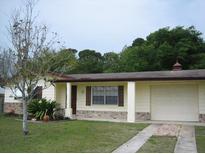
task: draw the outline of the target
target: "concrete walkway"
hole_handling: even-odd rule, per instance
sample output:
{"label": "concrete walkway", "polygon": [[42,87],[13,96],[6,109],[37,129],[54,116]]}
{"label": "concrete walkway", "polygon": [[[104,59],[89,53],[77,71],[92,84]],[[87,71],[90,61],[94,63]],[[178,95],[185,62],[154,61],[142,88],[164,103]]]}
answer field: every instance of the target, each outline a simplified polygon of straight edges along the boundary
{"label": "concrete walkway", "polygon": [[161,125],[157,124],[152,124],[150,125],[144,129],[131,139],[127,142],[120,146],[120,147],[113,151],[113,153],[136,153],[140,148],[154,133]]}
{"label": "concrete walkway", "polygon": [[196,143],[195,136],[195,128],[196,127],[192,126],[183,125],[180,131],[177,142],[175,148],[174,152],[177,153],[197,153]]}

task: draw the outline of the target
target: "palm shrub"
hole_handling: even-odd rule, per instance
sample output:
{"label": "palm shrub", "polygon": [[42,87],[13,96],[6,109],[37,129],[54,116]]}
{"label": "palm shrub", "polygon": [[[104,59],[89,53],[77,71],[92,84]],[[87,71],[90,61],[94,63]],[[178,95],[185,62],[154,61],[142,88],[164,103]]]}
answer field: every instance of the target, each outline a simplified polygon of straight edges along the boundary
{"label": "palm shrub", "polygon": [[54,119],[54,115],[55,109],[57,104],[56,101],[47,100],[43,98],[44,99],[35,99],[31,101],[28,105],[28,112],[38,120],[42,120],[45,115],[47,115],[50,117],[48,118]]}

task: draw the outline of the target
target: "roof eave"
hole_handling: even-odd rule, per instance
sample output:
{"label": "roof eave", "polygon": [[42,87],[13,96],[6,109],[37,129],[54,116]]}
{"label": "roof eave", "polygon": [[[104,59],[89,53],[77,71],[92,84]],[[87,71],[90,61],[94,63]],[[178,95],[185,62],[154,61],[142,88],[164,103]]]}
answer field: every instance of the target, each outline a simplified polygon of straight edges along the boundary
{"label": "roof eave", "polygon": [[175,80],[205,80],[205,77],[161,77],[161,78],[159,77],[157,78],[116,78],[118,79],[114,78],[100,79],[70,79],[56,80],[53,82],[105,82],[120,81],[160,81]]}

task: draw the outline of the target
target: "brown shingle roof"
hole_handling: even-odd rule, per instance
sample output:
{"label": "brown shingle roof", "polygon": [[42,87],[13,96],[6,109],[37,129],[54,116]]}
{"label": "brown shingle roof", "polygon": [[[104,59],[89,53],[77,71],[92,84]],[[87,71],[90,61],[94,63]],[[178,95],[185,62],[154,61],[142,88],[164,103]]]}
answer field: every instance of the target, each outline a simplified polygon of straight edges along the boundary
{"label": "brown shingle roof", "polygon": [[54,82],[82,82],[101,81],[133,81],[160,80],[205,80],[205,69],[200,69],[202,70],[191,70],[171,71],[159,71],[139,72],[133,72],[127,73],[129,72],[123,73],[107,73],[87,74],[75,74],[63,75],[59,76],[59,79]]}

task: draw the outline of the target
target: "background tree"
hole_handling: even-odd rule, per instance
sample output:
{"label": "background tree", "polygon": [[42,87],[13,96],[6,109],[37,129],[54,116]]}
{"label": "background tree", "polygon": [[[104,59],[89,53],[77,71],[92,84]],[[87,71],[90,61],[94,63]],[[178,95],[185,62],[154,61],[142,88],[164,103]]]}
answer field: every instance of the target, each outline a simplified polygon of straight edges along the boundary
{"label": "background tree", "polygon": [[103,56],[103,62],[104,60],[103,68],[103,72],[110,73],[114,72],[118,72],[119,70],[119,54],[118,54],[114,52],[107,52],[109,53],[105,53]]}
{"label": "background tree", "polygon": [[99,73],[103,72],[103,58],[101,54],[101,53],[94,51],[96,50],[91,50],[88,49],[80,51],[78,55],[79,55],[77,69],[76,67],[76,72],[81,73]]}
{"label": "background tree", "polygon": [[[1,70],[1,74],[6,86],[9,87],[15,93],[16,90],[20,91],[21,95],[21,99],[23,104],[23,132],[26,136],[28,134],[27,109],[27,105],[33,97],[35,89],[40,81],[45,81],[44,88],[46,88],[51,85],[46,83],[49,79],[48,74],[51,69],[59,66],[53,66],[57,64],[50,63],[53,57],[46,57],[47,54],[54,52],[52,45],[56,45],[58,41],[57,39],[57,35],[55,32],[48,40],[48,28],[44,25],[39,25],[36,20],[37,20],[37,16],[34,16],[33,12],[34,12],[35,1],[31,0],[28,0],[25,5],[25,9],[15,12],[11,19],[10,23],[8,27],[11,41],[11,48],[4,50],[1,54],[1,61],[3,66]],[[58,61],[65,61],[70,59],[62,58]]]}
{"label": "background tree", "polygon": [[168,27],[160,29],[159,30],[148,35],[146,40],[141,39],[143,38],[138,38],[134,40],[132,45],[120,53],[120,71],[141,71],[164,70],[171,70],[173,65],[176,61],[177,57],[178,58],[184,69],[192,69],[205,68],[205,44],[200,32],[196,30],[193,26],[188,28],[180,27],[176,27],[172,29],[168,28]]}
{"label": "background tree", "polygon": [[75,49],[68,48],[70,49],[60,49],[60,51],[56,52],[50,52],[43,58],[47,59],[46,58],[52,59],[49,62],[51,67],[49,71],[52,72],[68,74],[71,73],[75,73],[75,70],[77,66],[77,58],[76,56],[77,50]]}
{"label": "background tree", "polygon": [[158,70],[160,66],[159,65],[158,57],[157,56],[156,51],[152,45],[143,45],[141,46],[136,46],[127,48],[126,50],[120,53],[120,64],[119,62],[120,68],[120,72],[128,72],[143,71],[147,71]]}
{"label": "background tree", "polygon": [[138,38],[134,40],[132,44],[132,46],[140,46],[144,44],[145,42],[146,41],[142,38]]}
{"label": "background tree", "polygon": [[185,69],[193,69],[198,67],[195,67],[200,61],[203,57],[200,55],[205,53],[204,42],[202,37],[202,33],[198,31],[192,26],[188,28],[181,27],[177,27],[172,29],[166,28],[160,29],[157,31],[151,34],[147,37],[147,41],[149,45],[150,44],[154,45],[155,49],[158,50],[157,54],[159,55],[160,59],[160,64],[162,67],[162,69],[171,69],[173,64],[174,63],[175,63],[177,56],[183,65],[184,70]]}

